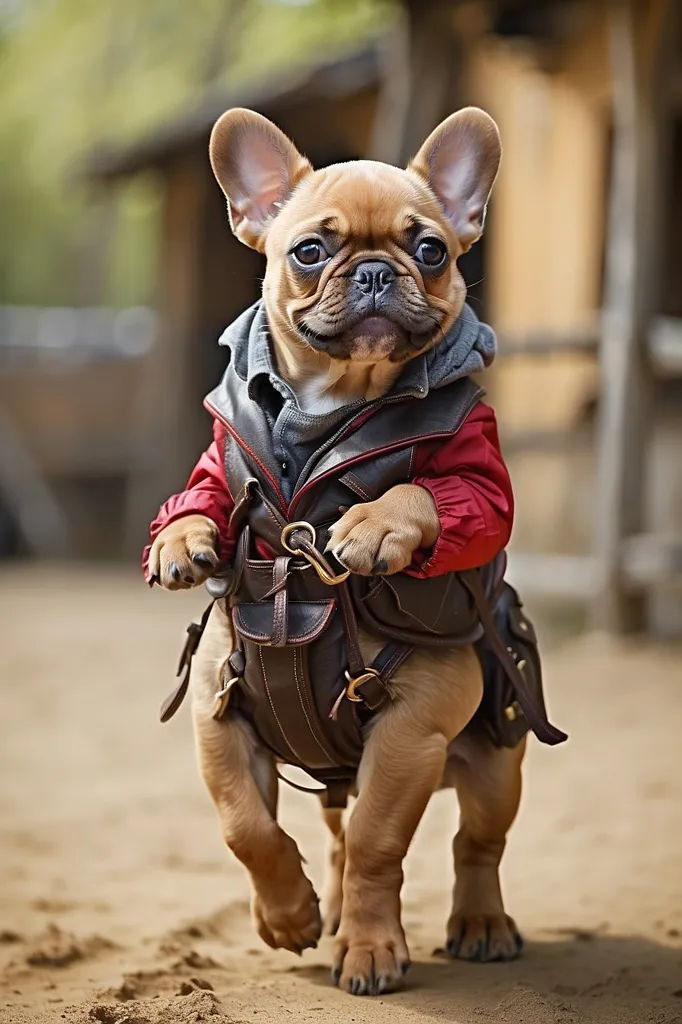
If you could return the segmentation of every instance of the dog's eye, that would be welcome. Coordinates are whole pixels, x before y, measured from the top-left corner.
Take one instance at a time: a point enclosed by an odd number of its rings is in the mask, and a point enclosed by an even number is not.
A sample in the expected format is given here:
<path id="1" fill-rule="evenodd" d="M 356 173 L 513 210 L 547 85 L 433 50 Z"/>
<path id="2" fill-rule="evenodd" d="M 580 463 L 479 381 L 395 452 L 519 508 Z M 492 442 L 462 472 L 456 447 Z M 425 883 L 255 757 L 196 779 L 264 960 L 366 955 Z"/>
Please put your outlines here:
<path id="1" fill-rule="evenodd" d="M 320 242 L 314 239 L 308 239 L 298 244 L 293 251 L 294 258 L 303 266 L 312 266 L 324 262 L 329 258 L 328 254 Z"/>
<path id="2" fill-rule="evenodd" d="M 415 254 L 415 258 L 420 262 L 429 267 L 435 267 L 441 265 L 444 261 L 447 255 L 447 251 L 442 242 L 435 238 L 426 238 L 420 244 Z"/>

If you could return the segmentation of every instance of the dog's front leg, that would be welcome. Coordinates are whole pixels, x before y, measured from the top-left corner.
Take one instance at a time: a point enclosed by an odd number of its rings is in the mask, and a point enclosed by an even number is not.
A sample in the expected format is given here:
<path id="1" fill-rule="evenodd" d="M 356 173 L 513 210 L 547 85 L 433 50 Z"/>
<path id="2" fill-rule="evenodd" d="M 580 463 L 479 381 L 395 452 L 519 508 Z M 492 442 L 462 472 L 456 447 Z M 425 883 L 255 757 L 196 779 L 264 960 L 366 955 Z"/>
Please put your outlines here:
<path id="1" fill-rule="evenodd" d="M 221 669 L 232 648 L 232 628 L 220 604 L 215 604 L 192 666 L 193 719 L 200 771 L 215 804 L 223 837 L 227 845 L 249 871 L 253 888 L 252 908 L 257 929 L 262 939 L 273 948 L 285 948 L 297 953 L 316 944 L 321 932 L 321 921 L 317 897 L 302 868 L 301 857 L 295 842 L 277 823 L 277 780 L 273 758 L 258 740 L 250 727 L 239 715 L 228 710 L 224 720 L 216 721 L 212 716 L 215 692 L 221 687 Z"/>
<path id="2" fill-rule="evenodd" d="M 470 720 L 480 702 L 482 687 L 480 667 L 474 651 L 468 647 L 446 652 L 417 652 L 391 681 L 395 697 L 377 721 L 367 741 L 359 773 L 359 795 L 348 825 L 341 919 L 337 936 L 333 977 L 352 994 L 379 994 L 397 989 L 409 966 L 409 955 L 400 918 L 400 892 L 403 880 L 403 861 L 413 835 L 429 799 L 442 779 L 448 745 Z"/>

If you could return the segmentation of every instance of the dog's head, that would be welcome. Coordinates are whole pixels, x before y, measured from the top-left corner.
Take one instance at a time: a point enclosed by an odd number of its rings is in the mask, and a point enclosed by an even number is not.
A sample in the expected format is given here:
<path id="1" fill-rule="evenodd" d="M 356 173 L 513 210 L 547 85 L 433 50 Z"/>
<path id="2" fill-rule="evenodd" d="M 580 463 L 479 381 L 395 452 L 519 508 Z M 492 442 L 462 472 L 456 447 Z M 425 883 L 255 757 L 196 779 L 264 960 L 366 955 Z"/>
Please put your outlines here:
<path id="1" fill-rule="evenodd" d="M 268 317 L 277 344 L 298 355 L 315 350 L 334 361 L 400 364 L 431 347 L 447 332 L 462 310 L 466 289 L 456 261 L 482 234 L 487 200 L 501 159 L 499 135 L 494 120 L 478 108 L 466 108 L 450 116 L 429 136 L 405 171 L 379 162 L 360 160 L 315 170 L 277 127 L 258 113 L 242 109 L 229 110 L 216 122 L 209 145 L 213 171 L 227 198 L 231 225 L 239 240 L 267 255 L 264 295 Z"/>

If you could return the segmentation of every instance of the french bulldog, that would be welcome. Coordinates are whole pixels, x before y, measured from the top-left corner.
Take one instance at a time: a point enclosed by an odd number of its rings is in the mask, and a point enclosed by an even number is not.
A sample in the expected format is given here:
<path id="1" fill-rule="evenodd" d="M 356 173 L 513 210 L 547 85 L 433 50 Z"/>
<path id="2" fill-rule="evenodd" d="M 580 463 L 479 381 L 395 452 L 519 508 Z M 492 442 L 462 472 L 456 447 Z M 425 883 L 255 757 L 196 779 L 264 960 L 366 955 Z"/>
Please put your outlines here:
<path id="1" fill-rule="evenodd" d="M 457 789 L 462 818 L 454 844 L 456 882 L 446 938 L 449 955 L 468 960 L 508 960 L 520 954 L 521 939 L 502 902 L 498 866 L 519 803 L 524 742 L 511 749 L 495 747 L 485 736 L 465 731 L 483 696 L 481 669 L 473 648 L 417 649 L 391 679 L 392 699 L 369 730 L 358 775 L 357 796 L 346 828 L 339 809 L 324 812 L 334 840 L 322 915 L 295 842 L 278 825 L 276 761 L 247 722 L 229 711 L 219 722 L 211 714 L 222 668 L 235 643 L 230 618 L 217 601 L 193 663 L 191 681 L 195 733 L 201 772 L 216 806 L 224 840 L 251 874 L 255 923 L 266 944 L 299 952 L 316 944 L 323 930 L 335 934 L 332 979 L 352 994 L 376 995 L 401 986 L 410 962 L 400 911 L 403 861 L 418 822 L 434 790 L 449 784 Z M 365 159 L 316 170 L 275 124 L 251 110 L 230 109 L 217 121 L 210 139 L 210 163 L 227 200 L 230 224 L 238 239 L 267 256 L 263 293 L 274 371 L 293 396 L 290 407 L 306 417 L 334 416 L 345 407 L 371 403 L 392 391 L 411 364 L 440 347 L 464 312 L 466 289 L 457 261 L 480 237 L 501 151 L 498 129 L 489 114 L 468 107 L 450 116 L 431 133 L 405 170 Z M 422 552 L 427 565 L 435 549 L 455 551 L 466 528 L 466 511 L 446 523 L 425 469 L 418 483 L 400 483 L 376 499 L 353 504 L 332 526 L 328 548 L 352 574 L 389 576 L 407 569 Z M 216 517 L 193 511 L 172 521 L 154 536 L 148 574 L 169 590 L 196 586 L 211 576 L 227 542 Z M 440 494 L 460 475 L 455 453 L 450 463 L 438 470 Z M 367 665 L 383 644 L 379 638 L 361 635 Z"/>

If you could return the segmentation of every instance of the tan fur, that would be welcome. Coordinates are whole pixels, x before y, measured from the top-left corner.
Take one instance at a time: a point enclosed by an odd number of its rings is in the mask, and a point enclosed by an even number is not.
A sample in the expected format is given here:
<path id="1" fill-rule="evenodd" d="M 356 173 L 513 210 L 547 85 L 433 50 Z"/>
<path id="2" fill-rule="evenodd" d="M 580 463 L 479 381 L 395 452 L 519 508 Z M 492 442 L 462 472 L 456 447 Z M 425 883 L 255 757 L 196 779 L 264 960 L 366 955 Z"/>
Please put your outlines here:
<path id="1" fill-rule="evenodd" d="M 151 547 L 148 568 L 151 577 L 157 577 L 160 584 L 168 590 L 186 589 L 203 583 L 211 574 L 217 563 L 217 555 L 216 550 L 218 531 L 216 524 L 208 517 L 201 515 L 187 515 L 173 522 L 158 535 Z M 198 557 L 208 559 L 208 564 L 204 565 L 199 564 L 194 560 Z M 173 566 L 177 567 L 176 579 L 173 573 Z"/>
<path id="2" fill-rule="evenodd" d="M 340 311 L 348 312 L 350 276 L 360 259 L 388 259 L 400 272 L 394 288 L 419 321 L 438 326 L 423 348 L 433 346 L 460 313 L 466 290 L 455 261 L 482 232 L 486 201 L 499 163 L 499 138 L 493 121 L 482 112 L 470 109 L 452 116 L 428 138 L 407 171 L 364 160 L 315 172 L 278 128 L 250 111 L 229 111 L 218 121 L 211 139 L 211 163 L 227 196 L 233 230 L 243 241 L 267 253 L 264 295 L 278 368 L 294 389 L 303 408 L 314 413 L 361 398 L 372 400 L 389 390 L 405 361 L 424 349 L 405 349 L 406 328 L 388 323 L 384 334 L 361 324 L 338 333 L 341 341 L 332 354 L 312 346 L 300 328 L 302 316 L 324 334 Z M 524 743 L 514 750 L 496 750 L 484 735 L 466 729 L 482 697 L 480 661 L 471 647 L 448 650 L 418 649 L 391 679 L 394 698 L 370 726 L 357 779 L 357 798 L 345 830 L 340 811 L 324 812 L 333 837 L 332 866 L 324 901 L 325 930 L 336 934 L 334 969 L 338 983 L 355 994 L 377 994 L 398 988 L 410 960 L 399 914 L 404 855 L 431 794 L 441 785 L 456 786 L 462 819 L 454 847 L 457 878 L 448 930 L 452 956 L 506 960 L 518 954 L 517 931 L 502 905 L 498 869 L 507 831 L 517 812 Z M 230 622 L 222 606 L 215 604 L 190 675 L 199 766 L 215 805 L 225 841 L 251 874 L 255 923 L 264 942 L 299 952 L 317 941 L 323 928 L 318 903 L 294 842 L 277 824 L 277 782 L 273 758 L 238 714 L 229 712 L 220 723 L 212 718 L 214 694 L 225 682 L 225 664 L 234 644 Z M 409 563 L 416 549 L 433 547 L 441 530 L 434 502 L 427 490 L 407 483 L 393 488 L 376 501 L 351 507 L 332 528 L 329 547 L 355 573 L 397 573 Z M 169 590 L 199 583 L 211 572 L 192 561 L 200 553 L 215 558 L 216 527 L 207 517 L 189 516 L 169 525 L 154 542 L 150 566 Z M 414 221 L 447 245 L 450 260 L 439 274 L 423 273 L 405 240 Z M 334 233 L 333 253 L 314 275 L 301 274 L 292 263 L 291 246 L 322 228 Z M 362 651 L 368 665 L 383 644 L 362 635 Z"/>

